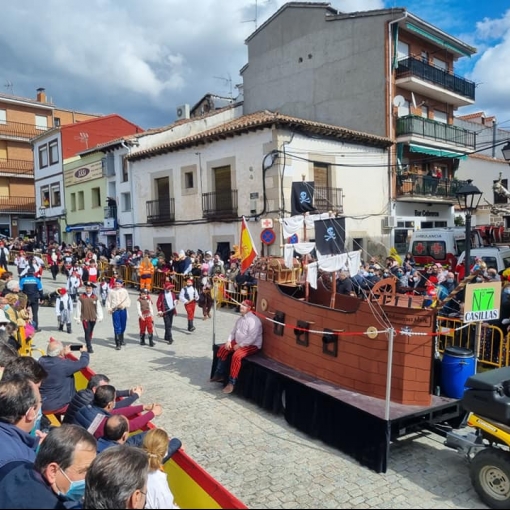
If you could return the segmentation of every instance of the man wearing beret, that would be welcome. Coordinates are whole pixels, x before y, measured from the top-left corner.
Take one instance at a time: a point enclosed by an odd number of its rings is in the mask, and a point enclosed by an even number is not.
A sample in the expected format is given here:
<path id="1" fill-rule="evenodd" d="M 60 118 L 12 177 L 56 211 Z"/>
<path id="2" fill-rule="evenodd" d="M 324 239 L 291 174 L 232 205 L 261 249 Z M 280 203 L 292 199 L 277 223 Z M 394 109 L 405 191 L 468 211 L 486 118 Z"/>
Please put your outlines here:
<path id="1" fill-rule="evenodd" d="M 241 367 L 241 363 L 243 358 L 259 351 L 262 346 L 262 324 L 260 320 L 253 312 L 253 302 L 249 300 L 243 300 L 240 305 L 240 309 L 241 317 L 238 318 L 225 344 L 220 347 L 217 353 L 217 363 L 215 372 L 210 382 L 223 382 L 226 376 L 227 359 L 231 356 L 231 361 L 229 382 L 223 390 L 223 393 L 229 394 L 233 392 Z"/>
<path id="2" fill-rule="evenodd" d="M 82 323 L 84 330 L 87 352 L 93 353 L 92 343 L 93 331 L 97 321 L 101 322 L 103 319 L 103 311 L 99 300 L 97 296 L 92 290 L 97 286 L 92 282 L 85 282 L 85 292 L 80 295 L 77 301 L 75 320 Z"/>
<path id="3" fill-rule="evenodd" d="M 108 294 L 106 304 L 107 310 L 112 316 L 113 325 L 116 350 L 120 350 L 122 345 L 125 345 L 124 337 L 127 321 L 127 310 L 131 304 L 131 300 L 129 295 L 123 284 L 123 280 L 117 278 L 115 281 L 114 287 Z"/>

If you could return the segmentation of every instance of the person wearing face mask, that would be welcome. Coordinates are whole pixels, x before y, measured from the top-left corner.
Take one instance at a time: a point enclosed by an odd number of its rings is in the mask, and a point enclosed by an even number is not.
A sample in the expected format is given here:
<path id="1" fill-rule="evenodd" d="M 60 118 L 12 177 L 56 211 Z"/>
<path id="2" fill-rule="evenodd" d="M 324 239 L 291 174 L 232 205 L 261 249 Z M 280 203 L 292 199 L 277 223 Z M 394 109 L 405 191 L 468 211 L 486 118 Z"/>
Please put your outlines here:
<path id="1" fill-rule="evenodd" d="M 15 360 L 6 366 L 0 385 L 0 468 L 10 463 L 18 461 L 34 462 L 39 439 L 37 434 L 38 424 L 41 418 L 41 398 L 38 387 L 22 374 L 7 374 L 8 368 Z M 3 506 L 0 501 L 0 508 L 9 508 L 9 506 Z"/>
<path id="2" fill-rule="evenodd" d="M 73 425 L 63 425 L 51 429 L 40 446 L 34 463 L 24 462 L 13 462 L 0 469 L 0 508 L 52 509 L 76 507 L 76 503 L 81 503 L 85 492 L 85 476 L 89 467 L 96 456 L 96 439 L 83 428 Z"/>
<path id="3" fill-rule="evenodd" d="M 438 285 L 438 301 L 440 302 L 445 300 L 448 296 L 457 286 L 456 280 L 453 272 L 449 271 L 446 276 L 446 279 Z M 459 311 L 459 299 L 451 299 L 445 303 L 443 307 L 440 309 L 439 314 L 443 316 L 457 315 Z"/>

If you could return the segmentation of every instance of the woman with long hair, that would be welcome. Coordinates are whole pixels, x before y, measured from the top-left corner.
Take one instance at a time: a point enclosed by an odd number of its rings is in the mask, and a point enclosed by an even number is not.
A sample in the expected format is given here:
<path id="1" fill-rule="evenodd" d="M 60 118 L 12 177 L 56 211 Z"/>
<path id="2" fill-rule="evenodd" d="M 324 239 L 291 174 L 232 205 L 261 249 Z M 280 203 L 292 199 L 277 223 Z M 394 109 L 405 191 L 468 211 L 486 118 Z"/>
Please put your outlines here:
<path id="1" fill-rule="evenodd" d="M 168 453 L 169 439 L 167 432 L 160 428 L 156 428 L 148 431 L 144 438 L 142 447 L 148 453 L 149 473 L 147 487 L 146 505 L 145 508 L 154 509 L 178 509 L 179 507 L 175 504 L 173 495 L 168 485 L 167 476 L 164 470 L 163 465 L 164 460 Z"/>

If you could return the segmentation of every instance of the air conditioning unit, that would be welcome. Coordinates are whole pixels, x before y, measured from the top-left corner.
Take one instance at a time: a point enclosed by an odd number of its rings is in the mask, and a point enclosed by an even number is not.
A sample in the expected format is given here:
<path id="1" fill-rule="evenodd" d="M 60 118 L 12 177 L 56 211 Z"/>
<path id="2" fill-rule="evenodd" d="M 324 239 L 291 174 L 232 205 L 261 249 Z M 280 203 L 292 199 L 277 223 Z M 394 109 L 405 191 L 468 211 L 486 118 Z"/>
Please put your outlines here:
<path id="1" fill-rule="evenodd" d="M 111 230 L 116 228 L 115 221 L 115 219 L 113 218 L 106 218 L 105 220 L 104 218 L 104 223 L 103 225 L 105 229 L 109 229 Z"/>
<path id="2" fill-rule="evenodd" d="M 185 105 L 178 106 L 176 109 L 176 116 L 177 120 L 185 119 L 189 119 L 190 117 L 190 105 L 188 104 L 183 104 Z"/>
<path id="3" fill-rule="evenodd" d="M 385 216 L 383 220 L 383 228 L 388 229 L 392 229 L 396 227 L 396 217 L 394 216 Z"/>

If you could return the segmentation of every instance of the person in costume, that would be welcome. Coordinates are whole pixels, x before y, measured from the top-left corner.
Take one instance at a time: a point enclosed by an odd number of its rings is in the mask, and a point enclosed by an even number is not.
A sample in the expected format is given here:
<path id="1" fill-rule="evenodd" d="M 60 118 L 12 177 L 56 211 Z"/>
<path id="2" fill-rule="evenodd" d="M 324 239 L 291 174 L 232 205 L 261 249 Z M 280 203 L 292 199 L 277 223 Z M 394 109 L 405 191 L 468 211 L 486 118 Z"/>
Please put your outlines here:
<path id="1" fill-rule="evenodd" d="M 124 282 L 120 279 L 116 279 L 114 288 L 109 292 L 106 303 L 106 307 L 108 311 L 112 316 L 113 325 L 116 350 L 120 350 L 121 346 L 125 345 L 124 337 L 127 321 L 127 310 L 131 304 L 131 300 L 127 291 L 124 287 Z"/>
<path id="2" fill-rule="evenodd" d="M 68 334 L 72 332 L 71 322 L 73 311 L 73 301 L 65 288 L 60 288 L 57 290 L 58 296 L 55 305 L 55 310 L 58 322 L 58 330 L 63 331 L 65 325 Z"/>
<path id="3" fill-rule="evenodd" d="M 148 289 L 144 289 L 140 291 L 140 295 L 136 303 L 139 320 L 140 336 L 140 345 L 145 345 L 146 332 L 148 335 L 148 340 L 151 347 L 155 345 L 153 340 L 154 324 L 153 320 L 154 314 L 153 304 Z"/>
<path id="4" fill-rule="evenodd" d="M 96 286 L 91 282 L 85 282 L 85 292 L 80 295 L 77 301 L 75 320 L 82 323 L 84 331 L 87 350 L 89 353 L 93 353 L 92 342 L 94 328 L 97 322 L 101 322 L 103 319 L 103 312 L 100 301 L 97 296 L 93 291 Z"/>
<path id="5" fill-rule="evenodd" d="M 188 322 L 188 331 L 191 332 L 196 329 L 193 323 L 197 302 L 199 298 L 199 294 L 198 290 L 194 286 L 194 281 L 192 277 L 186 280 L 186 284 L 181 290 L 179 296 L 179 300 L 183 303 L 186 310 Z"/>

